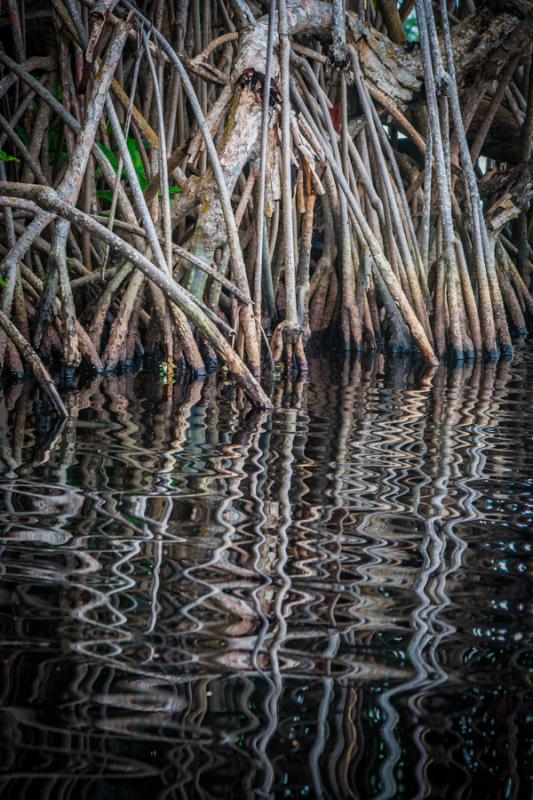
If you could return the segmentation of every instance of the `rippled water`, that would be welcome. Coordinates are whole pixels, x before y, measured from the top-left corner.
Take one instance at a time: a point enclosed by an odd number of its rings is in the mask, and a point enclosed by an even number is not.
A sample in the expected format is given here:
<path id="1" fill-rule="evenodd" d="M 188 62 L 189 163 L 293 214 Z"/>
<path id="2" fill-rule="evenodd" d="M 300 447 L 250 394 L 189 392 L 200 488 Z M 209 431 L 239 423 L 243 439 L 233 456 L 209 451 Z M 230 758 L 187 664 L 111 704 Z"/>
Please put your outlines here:
<path id="1" fill-rule="evenodd" d="M 386 366 L 381 359 L 342 367 L 316 360 L 306 385 L 276 389 L 274 414 L 251 413 L 229 385 L 163 386 L 146 375 L 100 380 L 67 397 L 73 418 L 57 429 L 31 385 L 13 385 L 0 402 L 0 551 L 2 798 L 305 798 L 530 798 L 532 789 L 531 606 L 528 564 L 533 542 L 533 350 L 524 349 L 513 362 L 423 376 L 407 362 Z"/>

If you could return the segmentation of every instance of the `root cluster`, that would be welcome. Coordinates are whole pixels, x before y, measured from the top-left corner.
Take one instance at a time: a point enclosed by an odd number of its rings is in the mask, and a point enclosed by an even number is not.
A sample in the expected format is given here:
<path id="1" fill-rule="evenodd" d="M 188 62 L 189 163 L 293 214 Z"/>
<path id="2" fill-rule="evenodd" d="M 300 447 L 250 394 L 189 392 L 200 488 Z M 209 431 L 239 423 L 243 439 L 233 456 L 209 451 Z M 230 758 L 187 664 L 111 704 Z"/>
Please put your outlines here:
<path id="1" fill-rule="evenodd" d="M 533 240 L 531 148 L 533 129 L 533 69 L 530 51 L 533 9 L 521 1 L 460 3 L 450 13 L 445 0 L 371 4 L 289 0 L 264 3 L 239 0 L 147 4 L 148 16 L 128 0 L 56 0 L 50 3 L 6 3 L 2 8 L 0 62 L 0 277 L 0 369 L 17 376 L 30 367 L 61 415 L 65 410 L 51 376 L 59 372 L 72 381 L 82 367 L 96 371 L 124 369 L 149 356 L 171 375 L 181 368 L 199 376 L 215 364 L 224 364 L 256 405 L 270 406 L 258 379 L 273 360 L 305 374 L 308 341 L 336 342 L 346 351 L 419 352 L 432 366 L 444 357 L 459 361 L 512 354 L 514 337 L 526 335 L 533 310 L 530 290 Z"/>

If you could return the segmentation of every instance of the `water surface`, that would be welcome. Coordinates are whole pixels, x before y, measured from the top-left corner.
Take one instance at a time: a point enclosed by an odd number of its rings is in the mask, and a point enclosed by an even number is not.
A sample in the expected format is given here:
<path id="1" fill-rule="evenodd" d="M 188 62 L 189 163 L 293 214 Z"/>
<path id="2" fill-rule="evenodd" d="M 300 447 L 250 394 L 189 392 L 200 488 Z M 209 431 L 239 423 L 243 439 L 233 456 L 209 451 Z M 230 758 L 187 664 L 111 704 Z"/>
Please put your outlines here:
<path id="1" fill-rule="evenodd" d="M 523 349 L 513 363 L 477 365 L 429 376 L 407 361 L 388 366 L 380 358 L 343 366 L 315 359 L 307 384 L 275 388 L 276 411 L 257 414 L 223 381 L 166 386 L 146 374 L 98 380 L 66 396 L 72 418 L 57 428 L 32 384 L 11 385 L 0 401 L 1 798 L 121 799 L 154 798 L 530 798 L 532 794 L 531 601 L 528 566 L 533 540 L 533 349 Z"/>

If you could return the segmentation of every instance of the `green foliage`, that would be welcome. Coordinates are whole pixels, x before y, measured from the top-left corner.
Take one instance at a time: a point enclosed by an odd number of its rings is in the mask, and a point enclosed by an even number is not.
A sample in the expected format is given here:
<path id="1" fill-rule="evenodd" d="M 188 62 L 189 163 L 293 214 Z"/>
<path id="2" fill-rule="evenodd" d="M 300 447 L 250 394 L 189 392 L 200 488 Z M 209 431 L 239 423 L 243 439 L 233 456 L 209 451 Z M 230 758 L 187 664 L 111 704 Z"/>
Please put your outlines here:
<path id="1" fill-rule="evenodd" d="M 20 160 L 16 157 L 8 154 L 4 151 L 0 149 L 0 161 L 7 162 L 13 162 L 20 163 Z"/>
<path id="2" fill-rule="evenodd" d="M 147 178 L 142 157 L 134 138 L 127 138 L 127 147 L 131 157 L 137 178 L 143 192 L 147 187 L 149 183 Z M 117 171 L 119 162 L 118 150 L 113 151 L 109 148 L 98 142 L 98 147 L 106 156 L 115 171 Z M 97 191 L 97 196 L 111 202 L 113 194 L 110 189 L 105 189 Z M 178 186 L 169 187 L 169 196 L 179 194 L 182 189 Z"/>
<path id="3" fill-rule="evenodd" d="M 104 199 L 110 202 L 112 201 L 113 193 L 111 190 L 107 189 L 105 190 L 98 190 L 96 193 L 99 198 Z"/>
<path id="4" fill-rule="evenodd" d="M 118 169 L 118 165 L 119 161 L 118 156 L 109 148 L 102 143 L 98 143 L 98 147 L 101 151 L 107 158 L 115 171 Z"/>
<path id="5" fill-rule="evenodd" d="M 141 155 L 137 147 L 136 141 L 132 138 L 127 138 L 127 147 L 133 162 L 136 175 L 140 185 L 143 190 L 148 186 L 148 182 L 145 171 Z M 118 150 L 113 151 L 101 143 L 98 143 L 98 147 L 108 159 L 114 170 L 118 171 L 119 159 Z M 100 198 L 111 200 L 112 196 L 112 192 L 108 190 L 101 190 L 96 193 Z"/>
<path id="6" fill-rule="evenodd" d="M 403 25 L 404 30 L 406 37 L 409 42 L 420 42 L 419 35 L 418 22 L 414 8 L 409 14 Z"/>
<path id="7" fill-rule="evenodd" d="M 178 186 L 172 186 L 174 187 L 169 187 L 168 191 L 169 197 L 173 198 L 172 197 L 172 195 L 176 195 L 180 193 L 182 189 Z M 171 206 L 175 201 L 176 200 L 172 199 L 171 198 L 170 202 Z"/>
<path id="8" fill-rule="evenodd" d="M 148 181 L 146 175 L 142 158 L 137 146 L 135 139 L 129 138 L 127 140 L 127 147 L 131 157 L 136 174 L 142 189 L 146 189 L 148 185 Z"/>
<path id="9" fill-rule="evenodd" d="M 0 278 L 0 286 L 5 287 L 7 286 L 7 284 L 5 280 L 1 277 Z"/>

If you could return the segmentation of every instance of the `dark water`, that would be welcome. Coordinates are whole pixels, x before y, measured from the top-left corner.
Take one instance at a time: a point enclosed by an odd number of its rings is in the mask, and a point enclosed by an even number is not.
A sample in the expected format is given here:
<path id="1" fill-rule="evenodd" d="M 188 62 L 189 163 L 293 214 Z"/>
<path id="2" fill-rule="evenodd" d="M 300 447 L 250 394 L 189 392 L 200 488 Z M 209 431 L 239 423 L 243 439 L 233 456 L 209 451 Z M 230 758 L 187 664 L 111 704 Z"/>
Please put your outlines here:
<path id="1" fill-rule="evenodd" d="M 122 799 L 153 798 L 531 798 L 533 783 L 531 677 L 533 664 L 531 598 L 527 569 L 533 543 L 533 351 L 522 350 L 512 364 L 486 365 L 424 377 L 408 363 L 386 367 L 380 359 L 346 368 L 315 360 L 307 385 L 277 390 L 274 414 L 246 413 L 229 385 L 164 386 L 145 375 L 101 380 L 68 397 L 73 419 L 57 430 L 31 385 L 12 386 L 0 403 L 1 524 L 0 551 L 2 798 Z"/>

